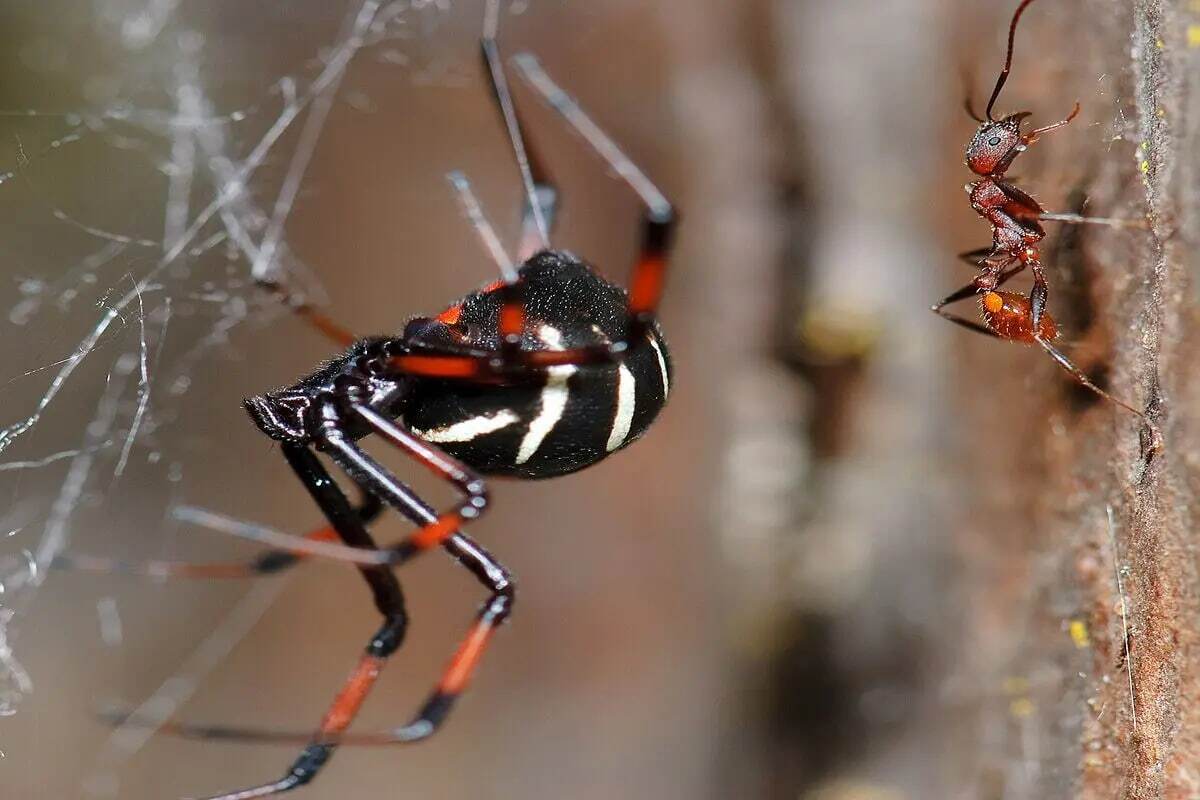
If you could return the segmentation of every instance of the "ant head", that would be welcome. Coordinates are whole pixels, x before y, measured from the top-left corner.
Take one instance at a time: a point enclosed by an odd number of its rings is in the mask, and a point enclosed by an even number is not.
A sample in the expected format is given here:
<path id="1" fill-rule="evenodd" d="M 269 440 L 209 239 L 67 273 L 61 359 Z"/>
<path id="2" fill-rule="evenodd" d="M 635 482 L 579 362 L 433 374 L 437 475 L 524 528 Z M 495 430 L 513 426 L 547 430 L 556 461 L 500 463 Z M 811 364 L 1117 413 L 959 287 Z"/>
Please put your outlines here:
<path id="1" fill-rule="evenodd" d="M 1027 144 L 1023 140 L 1020 129 L 1021 122 L 1031 112 L 1020 112 L 995 121 L 989 120 L 982 122 L 966 149 L 966 164 L 974 172 L 982 176 L 1001 176 L 1015 157 L 1025 150 Z"/>

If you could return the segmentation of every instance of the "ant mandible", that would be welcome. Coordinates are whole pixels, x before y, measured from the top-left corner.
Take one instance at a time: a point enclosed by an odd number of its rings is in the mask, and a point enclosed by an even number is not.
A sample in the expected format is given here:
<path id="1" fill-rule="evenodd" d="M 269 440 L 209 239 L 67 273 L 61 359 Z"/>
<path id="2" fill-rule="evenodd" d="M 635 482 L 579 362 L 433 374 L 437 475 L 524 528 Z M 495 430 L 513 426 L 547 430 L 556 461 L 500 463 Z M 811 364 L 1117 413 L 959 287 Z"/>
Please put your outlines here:
<path id="1" fill-rule="evenodd" d="M 1064 369 L 1088 389 L 1149 422 L 1146 415 L 1103 390 L 1052 343 L 1059 334 L 1057 323 L 1046 310 L 1048 289 L 1038 244 L 1046 235 L 1041 221 L 1139 226 L 1141 221 L 1083 217 L 1077 214 L 1047 214 L 1037 201 L 1004 178 L 1014 159 L 1046 133 L 1068 125 L 1080 113 L 1079 103 L 1060 121 L 1022 133 L 1021 124 L 1032 112 L 1022 111 L 995 120 L 992 111 L 1011 70 L 1016 29 L 1021 15 L 1034 0 L 1022 0 L 1010 22 L 1006 60 L 991 93 L 983 119 L 973 111 L 969 97 L 964 104 L 968 114 L 980 124 L 966 149 L 966 164 L 980 179 L 966 185 L 972 208 L 992 226 L 992 246 L 960 254 L 960 258 L 982 270 L 971 282 L 932 306 L 933 312 L 968 329 L 1004 340 L 1039 345 Z M 983 325 L 943 310 L 944 306 L 979 294 Z M 1035 280 L 1030 295 L 999 290 L 1003 284 L 1028 267 Z"/>

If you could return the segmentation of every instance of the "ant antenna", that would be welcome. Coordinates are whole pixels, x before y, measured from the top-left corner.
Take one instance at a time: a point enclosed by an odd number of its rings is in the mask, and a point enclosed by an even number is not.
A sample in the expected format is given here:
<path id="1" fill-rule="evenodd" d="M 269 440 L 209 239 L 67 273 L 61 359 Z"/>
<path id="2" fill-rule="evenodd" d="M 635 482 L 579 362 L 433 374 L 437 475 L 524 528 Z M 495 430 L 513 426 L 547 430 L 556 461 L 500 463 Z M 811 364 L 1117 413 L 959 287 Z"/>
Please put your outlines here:
<path id="1" fill-rule="evenodd" d="M 515 110 L 510 90 L 496 44 L 499 10 L 499 0 L 487 0 L 481 47 L 485 65 L 490 75 L 494 96 L 500 108 L 521 175 L 531 214 L 543 247 L 550 248 L 548 225 L 537 195 L 530 157 L 526 149 L 520 123 Z"/>
<path id="2" fill-rule="evenodd" d="M 997 79 L 986 109 L 986 117 L 989 122 L 995 121 L 992 116 L 992 111 L 997 98 L 1006 82 L 1011 69 L 1015 38 L 1015 33 L 1019 19 L 1024 11 L 1034 0 L 1023 0 L 1015 12 L 1010 24 L 1007 53 L 1005 64 Z M 968 112 L 973 114 L 968 107 Z"/>

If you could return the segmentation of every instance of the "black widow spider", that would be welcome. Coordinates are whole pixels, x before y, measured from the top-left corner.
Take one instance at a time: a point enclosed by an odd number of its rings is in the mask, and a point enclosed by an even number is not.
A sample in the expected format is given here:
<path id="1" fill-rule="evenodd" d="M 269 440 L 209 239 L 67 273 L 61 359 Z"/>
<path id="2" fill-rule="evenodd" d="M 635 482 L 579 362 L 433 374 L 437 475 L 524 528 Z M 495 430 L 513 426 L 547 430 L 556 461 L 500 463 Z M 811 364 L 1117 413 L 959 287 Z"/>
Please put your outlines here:
<path id="1" fill-rule="evenodd" d="M 518 268 L 512 266 L 460 173 L 449 176 L 474 227 L 500 267 L 504 279 L 467 295 L 435 317 L 412 319 L 399 337 L 358 338 L 303 302 L 291 302 L 294 311 L 347 350 L 292 386 L 249 398 L 244 403 L 257 428 L 280 444 L 283 455 L 328 520 L 329 527 L 309 535 L 311 540 L 340 539 L 339 557 L 356 562 L 385 620 L 313 734 L 168 722 L 162 730 L 194 738 L 304 744 L 303 751 L 280 780 L 214 796 L 209 800 L 247 800 L 288 791 L 311 782 L 341 743 L 383 744 L 415 742 L 435 733 L 468 683 L 494 632 L 512 611 L 515 584 L 506 569 L 459 528 L 484 513 L 488 496 L 482 474 L 544 479 L 585 468 L 633 441 L 645 431 L 666 401 L 672 375 L 668 352 L 655 319 L 675 217 L 667 199 L 527 53 L 514 59 L 523 77 L 637 194 L 645 208 L 641 248 L 628 293 L 608 282 L 575 255 L 548 246 L 557 193 L 536 155 L 525 147 L 522 122 L 513 103 L 495 40 L 498 3 L 490 0 L 481 45 L 484 64 L 527 190 Z M 401 585 L 391 568 L 440 545 L 492 592 L 429 697 L 409 724 L 380 733 L 346 734 L 386 662 L 403 641 L 408 622 Z M 275 572 L 330 546 L 319 543 L 269 552 L 247 564 L 150 563 L 132 566 L 86 556 L 62 559 L 62 567 L 187 577 L 241 577 Z M 381 437 L 463 492 L 462 502 L 440 514 L 355 443 L 370 433 Z M 392 546 L 379 550 L 365 527 L 387 503 L 420 528 Z M 315 454 L 324 452 L 364 494 L 362 506 L 354 508 Z M 124 714 L 113 714 L 116 721 L 153 724 Z M 280 285 L 270 289 L 288 298 Z"/>

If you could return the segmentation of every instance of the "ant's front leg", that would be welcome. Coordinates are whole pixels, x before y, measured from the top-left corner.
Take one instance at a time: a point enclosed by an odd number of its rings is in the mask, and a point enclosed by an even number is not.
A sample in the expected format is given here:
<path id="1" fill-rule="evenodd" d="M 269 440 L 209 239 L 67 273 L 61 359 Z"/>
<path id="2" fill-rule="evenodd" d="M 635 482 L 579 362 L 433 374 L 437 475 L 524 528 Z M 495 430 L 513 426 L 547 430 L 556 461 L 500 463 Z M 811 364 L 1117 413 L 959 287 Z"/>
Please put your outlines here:
<path id="1" fill-rule="evenodd" d="M 1027 146 L 1035 142 L 1044 134 L 1060 128 L 1064 127 L 1074 120 L 1080 112 L 1081 108 L 1079 102 L 1075 102 L 1071 112 L 1063 119 L 1054 123 L 1032 130 L 1022 136 L 1022 142 Z"/>

